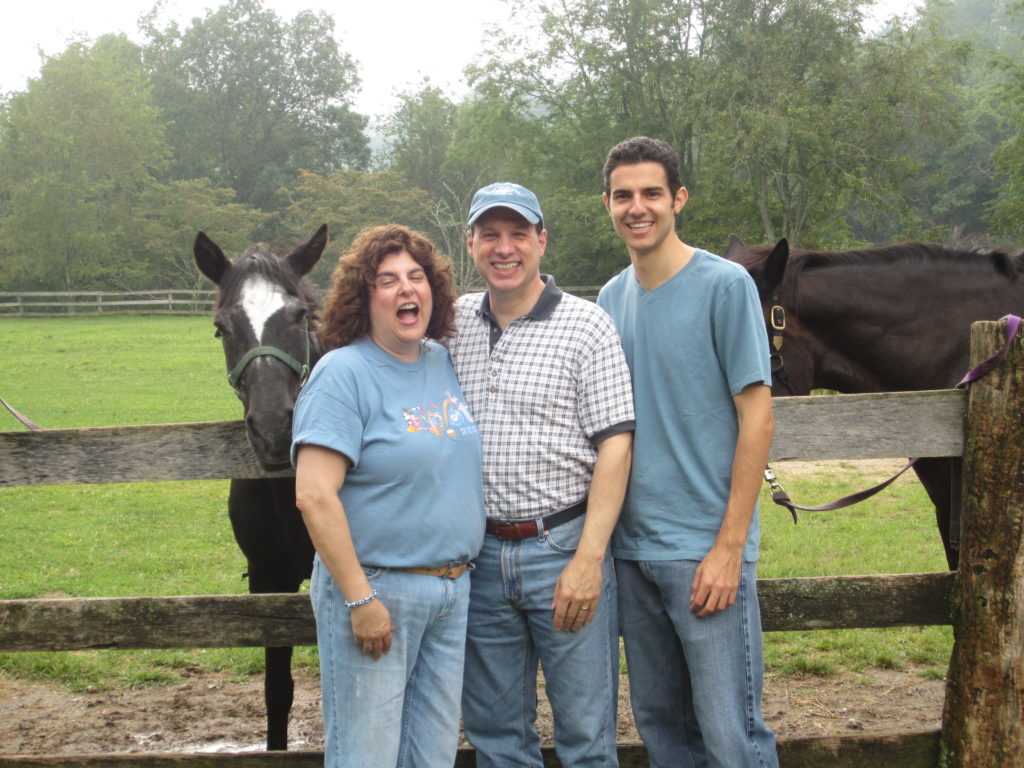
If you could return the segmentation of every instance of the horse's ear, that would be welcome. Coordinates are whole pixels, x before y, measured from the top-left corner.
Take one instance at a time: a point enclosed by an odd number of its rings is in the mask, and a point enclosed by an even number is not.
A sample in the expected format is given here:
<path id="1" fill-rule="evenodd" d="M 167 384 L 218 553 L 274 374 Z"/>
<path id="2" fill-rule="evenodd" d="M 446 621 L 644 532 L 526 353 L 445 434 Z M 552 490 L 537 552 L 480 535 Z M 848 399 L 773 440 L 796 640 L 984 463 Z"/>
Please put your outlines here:
<path id="1" fill-rule="evenodd" d="M 295 248 L 286 258 L 294 271 L 301 276 L 309 273 L 320 259 L 327 243 L 327 224 L 322 224 L 309 240 Z"/>
<path id="2" fill-rule="evenodd" d="M 775 291 L 782 281 L 789 255 L 788 239 L 782 237 L 776 244 L 763 263 L 759 287 L 764 294 L 769 294 Z"/>
<path id="3" fill-rule="evenodd" d="M 742 257 L 746 255 L 746 246 L 740 237 L 734 233 L 729 236 L 728 243 L 722 257 L 728 260 L 736 262 L 740 262 Z"/>
<path id="4" fill-rule="evenodd" d="M 200 272 L 214 283 L 219 285 L 225 273 L 230 267 L 230 262 L 217 245 L 203 232 L 199 230 L 194 243 L 194 257 Z"/>

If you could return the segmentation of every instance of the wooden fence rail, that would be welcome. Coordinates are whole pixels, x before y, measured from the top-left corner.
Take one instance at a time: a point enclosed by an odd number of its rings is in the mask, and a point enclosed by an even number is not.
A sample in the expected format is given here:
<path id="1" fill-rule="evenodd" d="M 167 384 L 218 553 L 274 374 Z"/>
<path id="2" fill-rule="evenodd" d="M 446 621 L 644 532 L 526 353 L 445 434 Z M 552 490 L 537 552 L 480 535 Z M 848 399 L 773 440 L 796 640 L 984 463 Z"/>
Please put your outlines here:
<path id="1" fill-rule="evenodd" d="M 95 315 L 143 314 L 184 315 L 208 315 L 213 308 L 216 292 L 208 289 L 153 289 L 134 291 L 58 291 L 0 292 L 0 317 L 61 317 Z M 570 286 L 563 289 L 588 299 L 595 299 L 600 286 Z"/>
<path id="2" fill-rule="evenodd" d="M 307 595 L 227 595 L 215 596 L 0 601 L 0 651 L 216 647 L 315 644 L 314 624 Z M 266 476 L 249 452 L 241 422 L 0 433 L 0 486 L 17 486 Z M 912 455 L 965 456 L 965 464 L 986 482 L 1024 485 L 1024 464 L 987 479 L 987 456 L 971 454 L 973 421 L 993 425 L 977 414 L 964 426 L 969 403 L 981 408 L 961 390 L 878 395 L 790 398 L 775 401 L 776 429 L 771 460 L 892 458 Z M 962 595 L 963 568 L 979 568 L 963 557 L 958 581 L 953 573 L 760 580 L 762 615 L 766 631 L 946 624 L 969 596 Z M 960 754 L 948 741 L 949 730 L 820 738 L 779 739 L 779 751 L 782 768 L 806 768 L 827 765 L 831 768 L 932 768 L 938 764 L 941 739 L 947 756 Z M 123 768 L 299 768 L 323 764 L 319 752 L 224 755 L 122 755 L 55 757 L 0 756 L 0 767 Z M 950 761 L 949 766 L 1024 766 L 1024 750 L 988 762 Z M 647 765 L 641 745 L 619 745 L 622 768 Z M 1008 649 L 1009 659 L 990 660 L 998 667 L 1020 676 L 1022 650 L 1019 645 Z M 1009 379 L 1024 379 L 1024 341 L 1018 339 Z M 460 768 L 476 765 L 472 750 L 462 750 L 456 764 Z M 1019 435 L 1023 420 L 1011 409 L 1010 434 Z M 959 716 L 947 697 L 946 723 L 955 722 Z M 551 749 L 545 751 L 545 765 L 559 765 Z M 953 622 L 959 647 L 967 630 Z M 1024 506 L 1017 487 L 1011 505 Z M 1019 590 L 1024 594 L 1024 574 L 1016 574 Z M 1024 705 L 1024 689 L 1017 689 L 1013 695 Z M 988 558 L 1016 557 L 1002 550 Z M 1005 626 L 978 630 L 998 634 Z"/>
<path id="3" fill-rule="evenodd" d="M 10 486 L 149 481 L 197 480 L 281 476 L 291 474 L 291 470 L 269 474 L 261 468 L 247 445 L 242 421 L 72 429 L 0 433 L 0 487 Z M 886 458 L 913 456 L 957 456 L 963 453 L 966 398 L 962 389 L 905 393 L 784 398 L 773 401 L 776 423 L 771 461 Z"/>
<path id="4" fill-rule="evenodd" d="M 82 291 L 0 292 L 0 317 L 37 317 L 128 314 L 208 314 L 212 309 L 215 296 L 215 291 L 203 289 L 167 289 L 161 290 L 127 291 Z"/>
<path id="5" fill-rule="evenodd" d="M 0 601 L 0 652 L 120 649 L 247 647 L 316 645 L 315 625 L 308 594 L 277 594 L 273 595 L 246 595 L 12 600 Z M 866 628 L 949 624 L 952 572 L 862 577 L 825 577 L 758 580 L 762 617 L 765 631 Z"/>

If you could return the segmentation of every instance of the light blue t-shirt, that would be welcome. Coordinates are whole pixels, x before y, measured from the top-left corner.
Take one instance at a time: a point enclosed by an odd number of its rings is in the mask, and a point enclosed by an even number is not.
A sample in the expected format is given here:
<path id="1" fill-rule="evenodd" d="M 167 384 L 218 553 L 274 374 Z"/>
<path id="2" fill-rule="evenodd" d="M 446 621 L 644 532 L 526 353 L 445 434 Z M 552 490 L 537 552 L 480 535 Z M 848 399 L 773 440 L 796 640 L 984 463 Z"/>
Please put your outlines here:
<path id="1" fill-rule="evenodd" d="M 682 270 L 651 292 L 641 287 L 632 264 L 602 287 L 597 302 L 615 321 L 632 375 L 636 418 L 632 472 L 624 508 L 612 540 L 613 556 L 639 560 L 704 559 L 719 531 L 729 493 L 738 426 L 733 398 L 751 383 L 771 384 L 767 334 L 755 285 L 745 268 L 699 249 Z M 759 554 L 759 522 L 756 509 L 744 551 L 744 561 L 755 562 Z"/>
<path id="2" fill-rule="evenodd" d="M 446 349 L 433 341 L 423 343 L 418 360 L 409 364 L 394 357 L 365 337 L 345 347 L 332 350 L 319 361 L 296 403 L 293 419 L 292 463 L 300 444 L 313 444 L 339 451 L 352 461 L 339 495 L 344 506 L 358 558 L 364 566 L 399 567 L 432 567 L 474 559 L 482 546 L 485 522 L 482 482 L 482 444 L 478 429 L 464 400 Z"/>

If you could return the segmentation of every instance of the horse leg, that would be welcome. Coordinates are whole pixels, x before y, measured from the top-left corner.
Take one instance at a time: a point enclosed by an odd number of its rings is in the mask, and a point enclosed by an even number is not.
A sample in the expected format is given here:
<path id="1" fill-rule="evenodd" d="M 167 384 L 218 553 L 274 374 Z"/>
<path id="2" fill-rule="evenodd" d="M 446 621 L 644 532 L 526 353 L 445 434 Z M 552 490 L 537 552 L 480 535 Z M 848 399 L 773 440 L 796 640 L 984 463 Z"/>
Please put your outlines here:
<path id="1" fill-rule="evenodd" d="M 281 527 L 274 480 L 231 480 L 229 496 L 229 515 L 235 537 L 248 563 L 249 592 L 254 594 L 298 591 L 302 579 L 287 575 L 293 568 L 287 563 L 288 551 L 283 545 L 288 540 Z M 265 667 L 264 689 L 267 718 L 267 750 L 286 750 L 289 713 L 292 705 L 294 685 L 291 674 L 292 647 L 265 648 Z M 290 507 L 294 509 L 294 490 Z"/>
<path id="2" fill-rule="evenodd" d="M 289 719 L 294 697 L 294 682 L 291 671 L 293 648 L 289 647 L 265 647 L 264 652 L 265 660 L 264 689 L 267 729 L 267 751 L 288 750 L 288 731 Z M 273 586 L 268 586 L 267 580 L 261 579 L 259 574 L 250 572 L 250 593 L 255 594 L 278 592 L 297 592 L 299 584 L 290 582 L 286 584 L 276 580 Z"/>
<path id="3" fill-rule="evenodd" d="M 302 582 L 310 577 L 314 550 L 300 513 L 295 506 L 294 478 L 268 480 L 273 496 L 277 554 L 273 564 L 273 575 L 270 581 L 274 591 L 294 593 L 299 591 Z M 291 671 L 293 647 L 267 647 L 265 651 L 266 671 L 264 685 L 268 727 L 267 750 L 286 750 L 288 723 L 294 696 L 294 683 Z"/>
<path id="4" fill-rule="evenodd" d="M 267 713 L 267 751 L 288 750 L 288 724 L 290 712 L 293 703 L 294 685 L 291 673 L 292 647 L 266 647 L 265 652 L 265 665 L 264 690 Z"/>
<path id="5" fill-rule="evenodd" d="M 959 555 L 962 467 L 962 457 L 929 457 L 919 459 L 913 467 L 935 507 L 936 520 L 946 556 L 948 567 L 956 571 Z"/>

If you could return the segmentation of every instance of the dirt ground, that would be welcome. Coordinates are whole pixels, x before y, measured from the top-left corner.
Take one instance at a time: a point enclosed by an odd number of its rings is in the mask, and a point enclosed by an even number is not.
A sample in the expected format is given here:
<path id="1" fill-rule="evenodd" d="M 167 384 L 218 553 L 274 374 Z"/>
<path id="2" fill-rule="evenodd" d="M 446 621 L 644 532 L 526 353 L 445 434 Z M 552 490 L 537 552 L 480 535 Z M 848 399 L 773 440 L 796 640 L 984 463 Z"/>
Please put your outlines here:
<path id="1" fill-rule="evenodd" d="M 0 755 L 51 755 L 133 753 L 238 752 L 263 749 L 262 678 L 239 680 L 193 669 L 176 685 L 71 694 L 50 683 L 31 683 L 0 676 Z M 779 736 L 839 735 L 860 732 L 931 729 L 940 727 L 944 683 L 907 671 L 874 670 L 868 675 L 845 674 L 826 678 L 808 677 L 768 678 L 763 706 L 766 719 Z M 290 749 L 322 750 L 322 735 L 317 678 L 300 672 L 296 677 L 296 699 L 290 724 Z M 638 742 L 628 703 L 628 681 L 623 677 L 619 705 L 619 742 Z M 546 744 L 551 742 L 551 717 L 543 699 L 537 725 Z"/>
<path id="2" fill-rule="evenodd" d="M 51 755 L 131 753 L 243 752 L 263 749 L 265 732 L 261 676 L 241 680 L 196 669 L 184 671 L 180 684 L 71 694 L 55 684 L 25 682 L 0 675 L 0 755 Z M 945 682 L 924 677 L 913 670 L 877 670 L 862 675 L 846 672 L 828 677 L 768 677 L 763 706 L 766 721 L 780 737 L 837 735 L 870 732 L 933 729 L 940 728 Z M 290 723 L 290 749 L 322 750 L 322 732 L 317 678 L 296 670 L 296 695 Z M 639 742 L 628 702 L 628 679 L 620 679 L 619 742 Z M 820 469 L 820 463 L 790 462 L 775 467 L 781 478 Z M 552 743 L 551 712 L 542 696 L 537 726 L 545 743 Z M 883 478 L 902 467 L 903 461 L 857 462 Z"/>

